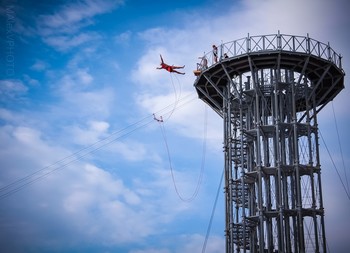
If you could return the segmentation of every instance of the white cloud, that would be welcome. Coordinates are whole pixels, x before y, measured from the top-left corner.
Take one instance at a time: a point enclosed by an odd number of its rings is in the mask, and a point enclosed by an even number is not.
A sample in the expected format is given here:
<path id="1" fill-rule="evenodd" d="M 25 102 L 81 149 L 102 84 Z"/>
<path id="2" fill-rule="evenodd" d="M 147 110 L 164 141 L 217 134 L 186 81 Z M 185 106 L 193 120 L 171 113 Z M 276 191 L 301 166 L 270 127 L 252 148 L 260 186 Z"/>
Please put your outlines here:
<path id="1" fill-rule="evenodd" d="M 201 252 L 202 252 L 203 246 L 205 239 L 203 235 L 196 234 L 193 234 L 189 235 L 184 235 L 179 239 L 183 242 L 179 248 L 176 252 L 190 253 Z M 211 236 L 208 240 L 206 245 L 205 252 L 215 253 L 219 253 L 223 251 L 224 246 L 224 242 L 223 238 L 215 236 Z"/>
<path id="2" fill-rule="evenodd" d="M 62 5 L 57 11 L 52 14 L 40 15 L 37 19 L 37 32 L 42 38 L 45 43 L 59 51 L 66 52 L 71 49 L 79 46 L 86 45 L 91 46 L 97 44 L 95 43 L 102 38 L 96 33 L 81 32 L 82 28 L 92 25 L 94 22 L 93 18 L 98 15 L 110 12 L 122 4 L 123 4 L 123 0 L 105 0 L 103 1 L 87 0 L 71 2 Z"/>
<path id="3" fill-rule="evenodd" d="M 174 235 L 171 244 L 171 248 L 162 247 L 163 242 L 159 242 L 159 248 L 148 248 L 144 249 L 132 250 L 128 253 L 168 253 L 172 252 L 177 253 L 196 253 L 203 252 L 203 245 L 205 240 L 204 236 L 197 234 L 185 234 L 181 235 Z M 222 237 L 211 236 L 208 241 L 204 252 L 217 253 L 222 252 L 224 248 L 224 241 Z"/>
<path id="4" fill-rule="evenodd" d="M 23 95 L 27 93 L 28 89 L 23 83 L 21 80 L 15 79 L 6 79 L 4 80 L 0 80 L 0 94 L 1 100 L 5 99 L 6 98 L 14 98 Z"/>
<path id="5" fill-rule="evenodd" d="M 105 88 L 101 87 L 101 84 L 95 82 L 94 76 L 91 74 L 91 70 L 73 67 L 67 69 L 65 73 L 54 82 L 53 90 L 56 96 L 60 98 L 62 103 L 58 105 L 54 109 L 55 115 L 74 115 L 88 120 L 103 120 L 110 115 L 111 110 L 113 109 L 111 105 L 114 103 L 115 95 L 114 87 L 106 86 Z M 74 111 L 70 110 L 74 107 Z"/>
<path id="6" fill-rule="evenodd" d="M 97 142 L 103 138 L 108 134 L 109 123 L 104 121 L 90 121 L 87 126 L 82 127 L 78 125 L 73 125 L 68 128 L 74 142 L 80 145 L 89 145 L 93 144 Z"/>
<path id="7" fill-rule="evenodd" d="M 34 142 L 35 142 L 39 141 L 40 137 L 40 133 L 36 130 L 25 127 L 19 127 L 15 129 L 13 134 L 16 139 L 20 142 L 24 143 L 25 144 L 31 144 Z"/>
<path id="8" fill-rule="evenodd" d="M 47 69 L 48 67 L 48 63 L 44 62 L 46 61 L 40 60 L 37 59 L 33 65 L 31 67 L 32 70 L 38 71 L 42 71 Z"/>
<path id="9" fill-rule="evenodd" d="M 88 69 L 74 68 L 70 68 L 72 69 L 67 69 L 65 74 L 57 81 L 57 85 L 59 90 L 62 94 L 79 91 L 85 91 L 89 89 L 91 84 L 93 80 L 93 77 Z"/>
<path id="10" fill-rule="evenodd" d="M 90 19 L 97 15 L 112 11 L 114 9 L 118 6 L 124 2 L 121 0 L 106 0 L 102 1 L 88 0 L 83 1 L 69 2 L 69 3 L 62 5 L 60 9 L 53 14 L 44 15 L 40 16 L 38 22 L 41 27 L 51 30 L 45 30 L 46 33 L 56 33 L 59 31 L 64 32 L 68 32 L 75 31 L 75 29 L 71 30 L 71 28 L 76 26 L 81 27 L 91 23 Z"/>
<path id="11" fill-rule="evenodd" d="M 88 124 L 90 125 L 92 130 L 94 130 L 98 132 L 104 132 L 109 129 L 109 124 L 107 122 L 99 121 L 93 121 Z"/>
<path id="12" fill-rule="evenodd" d="M 169 253 L 172 251 L 165 249 L 147 249 L 143 250 L 132 250 L 128 253 Z"/>
<path id="13" fill-rule="evenodd" d="M 132 34 L 132 32 L 131 31 L 128 31 L 124 32 L 115 36 L 114 39 L 114 41 L 118 44 L 127 45 L 129 42 L 131 38 Z"/>
<path id="14" fill-rule="evenodd" d="M 165 50 L 162 48 L 152 48 L 145 53 L 137 62 L 136 68 L 132 74 L 132 80 L 142 86 L 148 87 L 149 89 L 160 88 L 164 90 L 164 83 L 168 83 L 169 79 L 167 75 L 165 80 L 165 75 L 162 75 L 162 71 L 155 69 L 159 66 L 160 60 L 159 55 Z"/>
<path id="15" fill-rule="evenodd" d="M 55 35 L 43 38 L 44 42 L 53 47 L 57 50 L 59 51 L 63 51 L 64 52 L 73 48 L 76 47 L 84 45 L 90 45 L 97 42 L 100 38 L 99 34 L 93 33 L 79 33 L 76 35 Z"/>
<path id="16" fill-rule="evenodd" d="M 24 225 L 34 220 L 31 214 L 40 209 L 53 215 L 54 219 L 50 224 L 58 230 L 63 231 L 69 226 L 69 233 L 76 233 L 73 244 L 92 239 L 110 244 L 134 242 L 157 232 L 159 228 L 172 221 L 179 211 L 188 209 L 183 207 L 173 208 L 172 203 L 175 199 L 169 186 L 169 176 L 156 173 L 152 170 L 147 171 L 153 178 L 151 182 L 144 181 L 133 186 L 126 186 L 124 180 L 92 164 L 83 162 L 80 157 L 74 164 L 70 159 L 62 161 L 38 174 L 39 178 L 45 173 L 58 168 L 61 172 L 49 173 L 50 177 L 45 177 L 45 181 L 34 184 L 32 188 L 17 195 L 14 203 L 7 203 L 13 213 L 17 213 L 16 220 L 7 220 L 22 233 L 29 233 L 28 228 Z M 3 161 L 9 150 L 11 154 L 17 154 L 17 158 L 12 161 L 13 167 L 19 174 L 14 178 L 27 175 L 26 170 L 33 171 L 55 160 L 68 151 L 48 145 L 40 131 L 26 127 L 19 127 L 10 129 L 0 128 L 1 143 L 8 146 L 0 154 Z M 45 241 L 53 240 L 51 233 L 45 233 L 44 219 L 30 225 L 36 231 L 31 234 L 32 239 L 30 245 L 46 245 Z M 102 131 L 106 128 L 105 124 L 94 122 L 91 127 Z M 27 203 L 27 194 L 36 196 L 36 203 Z M 12 170 L 1 171 L 1 179 L 5 180 Z M 10 229 L 6 233 L 17 233 L 17 238 L 23 242 L 20 234 Z M 142 188 L 148 189 L 152 195 L 142 194 Z M 22 204 L 26 205 L 26 212 L 20 212 Z M 37 177 L 24 179 L 24 183 Z M 25 153 L 14 151 L 16 150 L 26 150 Z M 6 185 L 6 181 L 1 181 L 1 185 Z M 134 179 L 139 178 L 138 174 L 134 175 Z M 5 243 L 0 238 L 0 244 Z M 62 224 L 57 223 L 64 220 Z M 11 244 L 11 240 L 6 245 Z M 1 229 L 0 233 L 4 233 Z"/>
<path id="17" fill-rule="evenodd" d="M 88 70 L 79 69 L 76 74 L 77 74 L 78 82 L 79 82 L 85 85 L 88 84 L 89 84 L 93 81 L 93 77 L 86 71 Z"/>
<path id="18" fill-rule="evenodd" d="M 0 109 L 0 119 L 4 120 L 5 121 L 10 124 L 13 124 L 17 122 L 22 122 L 23 118 L 22 115 L 19 115 L 7 109 L 1 108 Z"/>
<path id="19" fill-rule="evenodd" d="M 49 171 L 49 168 L 43 169 L 46 166 L 56 161 L 60 157 L 67 155 L 68 152 L 59 147 L 53 147 L 48 140 L 44 141 L 43 139 L 49 136 L 43 135 L 40 130 L 21 125 L 19 126 L 6 125 L 0 128 L 1 147 L 0 158 L 5 169 L 1 171 L 2 177 L 2 184 L 5 185 L 16 179 L 22 178 L 25 175 L 31 174 L 32 176 L 28 177 L 26 183 L 36 181 L 40 176 Z M 12 123 L 20 123 L 25 124 L 30 121 L 19 121 L 18 119 L 25 120 L 25 117 L 17 117 L 17 120 Z M 14 188 L 21 186 L 24 182 L 21 182 L 18 184 L 13 184 Z M 40 170 L 40 173 L 32 175 L 32 173 Z M 10 187 L 8 191 L 12 191 L 12 187 Z M 1 192 L 2 195 L 5 192 Z"/>
<path id="20" fill-rule="evenodd" d="M 138 142 L 128 139 L 127 142 L 116 142 L 110 145 L 109 150 L 115 152 L 115 153 L 120 155 L 125 159 L 129 161 L 142 161 L 146 159 L 148 157 L 153 157 L 150 154 L 143 143 Z"/>
<path id="21" fill-rule="evenodd" d="M 38 80 L 30 77 L 29 75 L 24 74 L 23 77 L 24 81 L 31 86 L 39 86 L 40 84 Z"/>
<path id="22" fill-rule="evenodd" d="M 84 117 L 88 116 L 90 118 L 104 119 L 109 116 L 112 109 L 111 105 L 113 104 L 114 100 L 114 93 L 112 89 L 108 88 L 96 90 L 87 91 L 71 92 L 64 94 L 64 106 L 68 111 L 70 107 L 71 108 L 75 108 L 76 115 L 80 115 L 80 117 Z M 72 111 L 68 113 L 73 113 Z"/>

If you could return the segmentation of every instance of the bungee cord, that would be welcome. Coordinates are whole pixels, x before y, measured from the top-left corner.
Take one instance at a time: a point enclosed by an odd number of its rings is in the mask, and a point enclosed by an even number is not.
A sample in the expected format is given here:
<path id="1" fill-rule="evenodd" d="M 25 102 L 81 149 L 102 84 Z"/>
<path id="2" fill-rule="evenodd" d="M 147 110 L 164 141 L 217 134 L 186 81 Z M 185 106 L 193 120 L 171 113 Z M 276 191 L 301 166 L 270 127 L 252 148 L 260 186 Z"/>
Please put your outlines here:
<path id="1" fill-rule="evenodd" d="M 333 159 L 329 150 L 326 144 L 322 134 L 320 130 L 319 131 L 320 135 L 323 142 L 327 151 L 334 168 L 338 176 L 341 183 L 348 198 L 350 201 L 350 196 L 349 192 L 348 192 L 346 187 L 338 170 Z"/>
<path id="2" fill-rule="evenodd" d="M 222 184 L 225 170 L 223 169 L 221 177 L 218 188 L 217 189 L 216 195 L 212 210 L 208 225 L 206 234 L 204 242 L 202 248 L 202 253 L 205 253 L 207 244 L 209 237 L 212 225 L 213 220 L 215 213 L 218 200 L 220 191 Z"/>
<path id="3" fill-rule="evenodd" d="M 179 95 L 178 93 L 173 80 L 173 74 L 169 73 L 171 80 L 172 85 L 174 92 L 175 100 L 173 109 L 169 114 L 169 116 L 165 119 L 162 120 L 167 121 L 168 121 L 176 109 L 177 106 L 181 98 L 181 94 L 182 90 L 180 82 L 176 75 L 175 76 L 176 80 L 177 78 L 177 82 L 179 90 Z"/>
<path id="4" fill-rule="evenodd" d="M 333 103 L 332 104 L 333 114 L 335 125 L 338 141 L 338 145 L 339 145 L 342 162 L 344 171 L 344 175 L 346 183 L 347 184 L 345 184 L 335 163 L 330 152 L 326 143 L 320 130 L 319 129 L 320 136 L 328 154 L 335 170 L 341 183 L 346 194 L 349 200 L 350 200 L 350 191 L 349 184 L 346 171 L 345 166 L 342 149 L 341 145 L 339 132 L 337 123 L 336 116 L 334 108 Z"/>
<path id="5" fill-rule="evenodd" d="M 165 147 L 167 152 L 169 167 L 171 175 L 172 180 L 176 194 L 179 198 L 181 200 L 184 202 L 191 202 L 197 197 L 202 181 L 204 173 L 205 162 L 206 154 L 206 150 L 207 128 L 207 108 L 205 105 L 204 128 L 203 144 L 202 151 L 202 156 L 200 170 L 199 175 L 195 189 L 191 196 L 187 198 L 183 197 L 178 188 L 175 177 L 175 173 L 173 167 L 170 151 L 168 143 L 165 129 L 164 124 L 164 122 L 161 117 L 160 119 L 155 118 L 156 120 L 159 124 L 163 138 Z"/>
<path id="6" fill-rule="evenodd" d="M 338 140 L 338 143 L 340 151 L 344 173 L 345 181 L 346 181 L 347 191 L 350 192 L 349 182 L 348 179 L 347 175 L 346 168 L 343 155 L 342 147 L 341 143 L 340 138 L 338 127 L 335 111 L 333 103 L 331 103 L 332 105 L 333 114 L 335 126 Z"/>

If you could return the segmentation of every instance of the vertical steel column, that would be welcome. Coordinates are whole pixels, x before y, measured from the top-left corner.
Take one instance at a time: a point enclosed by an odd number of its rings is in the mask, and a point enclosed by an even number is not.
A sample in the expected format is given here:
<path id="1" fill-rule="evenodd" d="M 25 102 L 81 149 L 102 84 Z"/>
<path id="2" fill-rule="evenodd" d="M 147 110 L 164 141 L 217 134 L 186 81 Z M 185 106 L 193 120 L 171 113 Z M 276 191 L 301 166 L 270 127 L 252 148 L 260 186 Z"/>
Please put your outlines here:
<path id="1" fill-rule="evenodd" d="M 298 240 L 297 240 L 299 252 L 305 252 L 304 235 L 303 222 L 302 209 L 302 205 L 301 182 L 301 177 L 299 167 L 299 152 L 298 133 L 297 118 L 295 98 L 296 94 L 295 87 L 296 89 L 294 82 L 291 86 L 292 94 L 292 114 L 293 136 L 293 149 L 294 157 L 293 161 L 294 165 L 295 180 L 296 182 L 294 190 L 295 190 L 297 196 L 296 197 L 297 218 L 297 228 Z"/>
<path id="2" fill-rule="evenodd" d="M 312 101 L 312 105 L 314 126 L 313 126 L 315 130 L 314 134 L 315 142 L 315 159 L 317 171 L 316 173 L 318 181 L 319 196 L 318 200 L 319 204 L 318 208 L 321 212 L 320 216 L 320 220 L 321 232 L 320 230 L 322 240 L 321 244 L 323 252 L 323 253 L 327 253 L 327 249 L 326 234 L 325 229 L 324 214 L 323 197 L 321 179 L 320 161 L 319 150 L 319 141 L 318 128 L 317 111 L 316 106 L 315 97 L 313 94 Z M 317 236 L 319 235 L 314 235 Z"/>
<path id="3" fill-rule="evenodd" d="M 257 192 L 259 225 L 258 233 L 259 233 L 259 245 L 258 252 L 263 253 L 264 249 L 264 228 L 263 199 L 262 176 L 263 178 L 262 171 L 261 146 L 261 136 L 260 129 L 261 125 L 260 104 L 259 82 L 257 77 L 258 73 L 254 71 L 252 75 L 253 85 L 255 92 L 255 110 L 254 114 L 255 118 L 255 128 L 256 134 L 255 145 L 256 169 L 258 173 L 258 180 L 257 184 L 258 192 Z"/>
<path id="4" fill-rule="evenodd" d="M 243 124 L 243 113 L 242 102 L 242 98 L 238 98 L 239 100 L 239 126 L 240 135 L 239 139 L 240 145 L 240 163 L 241 167 L 240 176 L 242 191 L 241 189 L 242 201 L 242 224 L 243 236 L 242 234 L 243 243 L 242 241 L 243 247 L 243 252 L 245 253 L 247 249 L 247 244 L 248 244 L 247 240 L 248 234 L 245 234 L 249 231 L 247 231 L 246 222 L 246 200 L 251 198 L 245 196 L 249 195 L 246 191 L 245 173 L 244 166 L 245 161 L 244 152 L 245 154 L 244 147 L 244 137 L 242 133 L 243 129 L 245 128 Z M 251 241 L 250 244 L 252 243 Z"/>
<path id="5" fill-rule="evenodd" d="M 284 134 L 280 133 L 281 112 L 280 108 L 281 102 L 280 103 L 281 95 L 281 91 L 279 85 L 279 81 L 280 79 L 278 75 L 280 72 L 275 70 L 274 72 L 274 120 L 275 128 L 274 145 L 275 161 L 275 165 L 277 168 L 277 177 L 275 174 L 276 194 L 276 208 L 278 212 L 277 224 L 278 234 L 277 236 L 278 240 L 278 251 L 283 253 L 284 247 L 284 237 L 283 233 L 284 229 L 283 223 L 284 219 L 283 207 L 282 190 L 282 164 L 285 164 L 284 153 L 282 149 L 284 142 Z"/>
<path id="6" fill-rule="evenodd" d="M 231 130 L 230 115 L 229 88 L 225 88 L 223 92 L 224 96 L 223 101 L 223 117 L 224 127 L 223 125 L 224 131 L 224 146 L 225 168 L 225 203 L 226 217 L 225 215 L 226 220 L 225 222 L 226 226 L 225 230 L 226 240 L 226 253 L 233 253 L 232 242 L 233 238 L 232 221 L 233 216 L 232 209 L 232 198 L 231 179 L 232 163 L 230 137 L 231 139 Z"/>

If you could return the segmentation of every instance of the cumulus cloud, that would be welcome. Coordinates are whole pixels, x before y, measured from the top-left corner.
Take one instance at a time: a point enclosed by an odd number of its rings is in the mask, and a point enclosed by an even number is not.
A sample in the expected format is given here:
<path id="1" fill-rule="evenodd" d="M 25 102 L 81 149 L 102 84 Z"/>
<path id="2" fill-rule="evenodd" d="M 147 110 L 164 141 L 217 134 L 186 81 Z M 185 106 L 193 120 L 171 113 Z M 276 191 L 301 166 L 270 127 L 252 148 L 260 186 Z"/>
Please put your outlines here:
<path id="1" fill-rule="evenodd" d="M 64 106 L 68 111 L 70 107 L 71 108 L 75 108 L 81 117 L 87 116 L 91 117 L 95 117 L 101 119 L 105 118 L 109 116 L 112 109 L 111 106 L 113 104 L 114 96 L 113 90 L 109 88 L 104 88 L 106 89 L 95 90 L 76 92 L 70 92 L 65 94 L 64 99 L 65 104 Z"/>
<path id="2" fill-rule="evenodd" d="M 0 94 L 1 100 L 12 99 L 23 95 L 27 93 L 28 89 L 23 83 L 21 80 L 15 79 L 6 79 L 4 80 L 0 80 Z"/>
<path id="3" fill-rule="evenodd" d="M 41 29 L 41 33 L 46 34 L 61 32 L 62 33 L 71 33 L 92 22 L 90 19 L 97 15 L 112 11 L 112 10 L 124 2 L 121 0 L 106 0 L 102 1 L 88 0 L 83 1 L 69 2 L 69 3 L 62 5 L 60 9 L 53 14 L 41 15 L 38 20 L 39 28 Z"/>
<path id="4" fill-rule="evenodd" d="M 13 124 L 17 122 L 22 122 L 23 120 L 23 119 L 22 115 L 19 115 L 14 113 L 10 110 L 2 108 L 0 108 L 0 119 L 7 122 L 11 124 Z"/>
<path id="5" fill-rule="evenodd" d="M 60 76 L 59 80 L 55 82 L 57 84 L 54 88 L 58 90 L 61 94 L 78 91 L 85 91 L 89 89 L 91 84 L 93 80 L 93 77 L 88 69 L 74 68 L 70 69 L 69 67 L 64 73 L 64 74 Z"/>
<path id="6" fill-rule="evenodd" d="M 129 161 L 142 161 L 146 160 L 147 157 L 152 157 L 146 148 L 146 146 L 142 144 L 144 143 L 134 141 L 129 139 L 128 138 L 127 142 L 117 142 L 113 144 L 109 147 L 109 150 L 114 152 Z"/>
<path id="7" fill-rule="evenodd" d="M 38 71 L 42 71 L 48 68 L 48 64 L 45 61 L 37 59 L 31 67 L 32 70 Z"/>
<path id="8" fill-rule="evenodd" d="M 73 48 L 84 45 L 91 46 L 97 43 L 101 38 L 99 34 L 93 33 L 81 32 L 82 28 L 86 27 L 93 24 L 95 16 L 110 12 L 122 4 L 123 4 L 123 0 L 106 0 L 102 1 L 88 0 L 71 2 L 62 5 L 55 13 L 40 15 L 37 19 L 37 32 L 42 38 L 45 43 L 59 51 L 66 52 Z"/>
<path id="9" fill-rule="evenodd" d="M 26 75 L 23 75 L 23 78 L 25 82 L 26 83 L 33 87 L 38 86 L 40 85 L 39 81 L 36 79 L 32 78 L 28 75 L 24 74 Z"/>
<path id="10" fill-rule="evenodd" d="M 69 67 L 62 73 L 57 73 L 58 78 L 54 82 L 52 89 L 57 97 L 59 97 L 61 101 L 60 105 L 52 108 L 52 113 L 59 115 L 79 115 L 79 118 L 91 118 L 94 120 L 104 120 L 109 116 L 112 109 L 111 105 L 113 104 L 115 97 L 115 90 L 111 87 L 107 86 L 104 88 L 94 83 L 95 79 L 90 70 L 86 68 L 78 68 L 74 67 Z M 74 108 L 74 111 L 73 111 L 69 108 Z"/>
<path id="11" fill-rule="evenodd" d="M 137 250 L 131 250 L 130 253 L 169 253 L 172 252 L 166 249 L 155 249 L 151 248 L 153 249 Z"/>
<path id="12" fill-rule="evenodd" d="M 138 213 L 143 209 L 141 205 L 140 196 L 134 191 L 125 186 L 121 179 L 111 177 L 110 173 L 93 165 L 87 164 L 83 167 L 83 170 L 79 170 L 79 181 L 76 180 L 71 189 L 71 193 L 64 198 L 62 207 L 64 212 L 69 216 L 74 216 L 74 225 L 83 227 L 89 237 L 104 237 L 108 243 L 119 243 L 125 241 L 132 241 L 135 239 L 131 232 L 136 228 L 140 232 L 137 237 L 142 237 L 148 235 L 153 229 L 146 222 L 142 223 L 140 219 L 145 218 Z M 98 215 L 99 223 L 96 223 L 96 213 Z M 113 215 L 114 219 L 110 219 Z"/>
<path id="13" fill-rule="evenodd" d="M 200 252 L 199 248 L 200 249 L 203 249 L 205 239 L 203 235 L 195 234 L 193 234 L 189 235 L 184 235 L 179 239 L 184 242 L 181 244 L 184 246 L 180 247 L 181 251 L 178 252 L 184 252 L 188 253 L 193 252 Z M 216 253 L 222 252 L 222 248 L 224 247 L 224 242 L 223 238 L 215 236 L 212 236 L 208 241 L 205 250 L 205 252 L 209 252 Z"/>
<path id="14" fill-rule="evenodd" d="M 76 47 L 84 45 L 91 45 L 92 43 L 96 43 L 100 38 L 99 34 L 93 33 L 79 33 L 81 34 L 73 35 L 56 35 L 43 38 L 44 42 L 60 51 L 64 52 L 75 47 Z"/>
<path id="15" fill-rule="evenodd" d="M 131 38 L 132 34 L 132 32 L 131 31 L 128 31 L 124 32 L 115 36 L 114 39 L 114 40 L 117 44 L 126 45 L 128 44 Z"/>
<path id="16" fill-rule="evenodd" d="M 138 241 L 145 237 L 157 233 L 158 229 L 173 220 L 180 210 L 180 206 L 174 209 L 172 202 L 176 199 L 169 187 L 170 179 L 165 173 L 154 173 L 155 170 L 148 170 L 154 180 L 147 182 L 135 179 L 140 176 L 134 175 L 134 186 L 126 186 L 123 180 L 117 175 L 124 172 L 119 169 L 117 174 L 113 175 L 109 172 L 92 164 L 79 160 L 60 160 L 63 162 L 55 163 L 43 170 L 37 170 L 57 157 L 69 151 L 52 146 L 46 142 L 41 132 L 27 127 L 7 128 L 7 131 L 3 126 L 0 130 L 1 143 L 8 146 L 0 154 L 2 161 L 8 153 L 15 154 L 14 150 L 29 150 L 18 159 L 13 159 L 13 166 L 18 174 L 21 166 L 23 176 L 30 171 L 39 171 L 35 176 L 27 177 L 21 182 L 25 184 L 44 176 L 45 182 L 35 184 L 29 191 L 22 192 L 16 196 L 16 202 L 9 201 L 5 204 L 10 207 L 11 212 L 16 214 L 16 220 L 9 219 L 6 223 L 17 230 L 10 229 L 0 229 L 1 236 L 0 243 L 4 246 L 7 239 L 6 247 L 13 247 L 19 239 L 22 243 L 21 247 L 25 245 L 23 238 L 28 233 L 31 239 L 28 245 L 32 246 L 36 245 L 49 246 L 46 242 L 58 240 L 65 234 L 75 233 L 73 244 L 89 240 L 102 241 L 109 244 L 114 244 Z M 45 231 L 46 217 L 32 219 L 34 214 L 38 209 L 53 216 L 55 220 L 50 223 L 52 228 L 57 231 L 61 231 L 61 236 L 57 237 L 50 231 Z M 3 187 L 8 182 L 11 170 L 1 171 L 1 180 L 8 180 L 0 182 Z M 106 124 L 99 122 L 92 122 L 91 127 L 102 132 L 107 128 Z M 27 199 L 27 194 L 36 195 L 36 203 L 31 205 L 25 201 L 18 201 Z M 50 171 L 59 170 L 62 171 L 53 177 Z M 16 234 L 16 240 L 10 238 L 10 234 Z M 26 205 L 26 212 L 21 212 L 23 205 Z M 20 185 L 14 184 L 14 189 Z M 69 222 L 69 232 L 66 231 Z M 19 174 L 13 177 L 19 178 Z M 16 233 L 18 229 L 22 233 Z M 183 206 L 182 210 L 188 209 Z M 31 234 L 30 230 L 36 231 Z M 25 226 L 30 223 L 30 227 Z M 55 198 L 51 198 L 54 194 Z"/>
<path id="17" fill-rule="evenodd" d="M 72 137 L 74 140 L 74 142 L 80 145 L 89 145 L 97 142 L 108 134 L 109 123 L 104 121 L 89 121 L 87 125 L 82 127 L 78 125 L 74 125 L 69 127 L 69 131 L 71 132 Z"/>

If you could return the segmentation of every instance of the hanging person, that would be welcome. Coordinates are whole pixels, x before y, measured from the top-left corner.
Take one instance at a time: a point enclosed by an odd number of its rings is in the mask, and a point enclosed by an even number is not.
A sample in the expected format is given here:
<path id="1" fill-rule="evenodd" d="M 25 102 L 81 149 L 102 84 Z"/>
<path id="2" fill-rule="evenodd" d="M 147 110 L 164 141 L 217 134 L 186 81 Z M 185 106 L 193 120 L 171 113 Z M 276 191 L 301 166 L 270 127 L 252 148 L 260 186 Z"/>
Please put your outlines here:
<path id="1" fill-rule="evenodd" d="M 157 67 L 157 69 L 164 69 L 171 73 L 172 72 L 184 75 L 185 73 L 177 71 L 176 69 L 182 69 L 186 66 L 185 65 L 180 67 L 181 66 L 175 66 L 173 65 L 171 66 L 165 63 L 164 62 L 162 56 L 160 55 L 161 60 L 160 67 Z"/>

